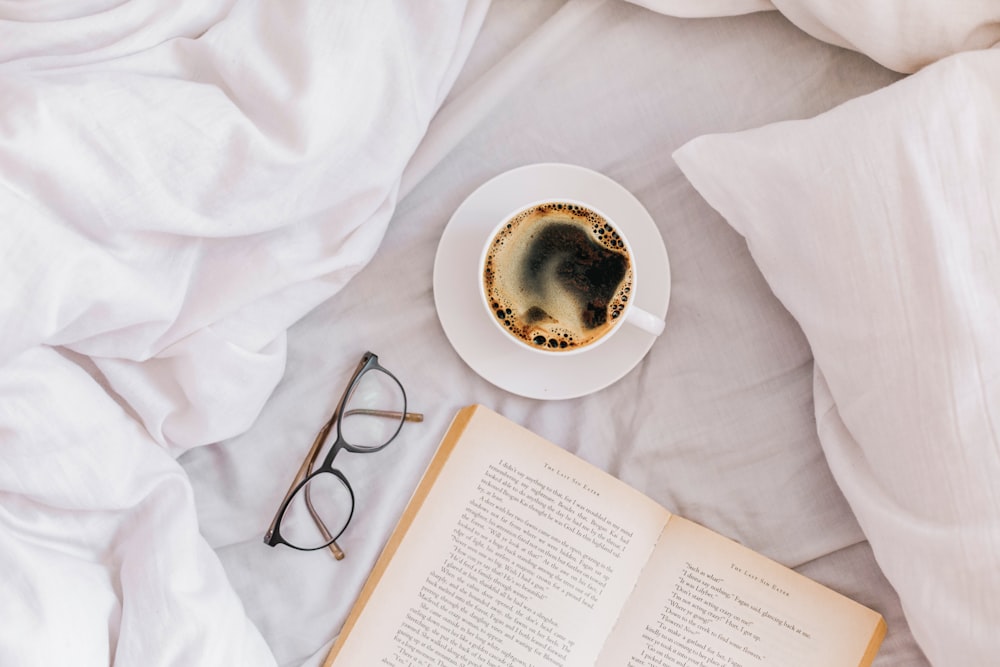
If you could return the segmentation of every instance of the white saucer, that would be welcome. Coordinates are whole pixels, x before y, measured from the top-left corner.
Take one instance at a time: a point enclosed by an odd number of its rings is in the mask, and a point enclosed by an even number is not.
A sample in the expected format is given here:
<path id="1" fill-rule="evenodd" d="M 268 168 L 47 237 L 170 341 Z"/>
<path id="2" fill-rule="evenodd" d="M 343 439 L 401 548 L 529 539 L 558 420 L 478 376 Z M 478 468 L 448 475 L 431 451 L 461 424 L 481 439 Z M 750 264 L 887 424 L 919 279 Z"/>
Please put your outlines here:
<path id="1" fill-rule="evenodd" d="M 666 317 L 671 283 L 668 256 L 661 237 L 651 216 L 633 195 L 611 179 L 591 170 L 569 164 L 536 164 L 517 168 L 499 175 L 479 187 L 456 210 L 442 234 L 435 259 L 433 285 L 436 309 L 446 335 L 459 356 L 479 375 L 505 391 L 534 399 L 566 399 L 582 396 L 604 388 L 627 374 L 646 354 L 657 337 L 626 324 L 614 336 L 594 349 L 571 355 L 543 355 L 522 347 L 492 324 L 479 296 L 478 260 L 486 238 L 501 218 L 518 208 L 540 199 L 570 199 L 588 203 L 607 214 L 627 236 L 633 249 L 638 270 L 635 304 L 651 313 Z"/>

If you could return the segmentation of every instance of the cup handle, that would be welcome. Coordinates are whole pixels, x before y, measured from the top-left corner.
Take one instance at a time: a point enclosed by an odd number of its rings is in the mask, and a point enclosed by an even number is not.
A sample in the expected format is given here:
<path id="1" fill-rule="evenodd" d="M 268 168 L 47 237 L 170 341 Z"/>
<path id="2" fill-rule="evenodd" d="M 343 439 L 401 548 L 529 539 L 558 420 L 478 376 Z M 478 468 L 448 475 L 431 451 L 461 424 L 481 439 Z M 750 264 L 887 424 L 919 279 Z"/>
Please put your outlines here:
<path id="1" fill-rule="evenodd" d="M 659 336 L 663 331 L 665 326 L 665 321 L 661 318 L 637 307 L 633 305 L 627 309 L 625 321 L 629 324 L 636 326 L 649 333 L 655 336 Z"/>

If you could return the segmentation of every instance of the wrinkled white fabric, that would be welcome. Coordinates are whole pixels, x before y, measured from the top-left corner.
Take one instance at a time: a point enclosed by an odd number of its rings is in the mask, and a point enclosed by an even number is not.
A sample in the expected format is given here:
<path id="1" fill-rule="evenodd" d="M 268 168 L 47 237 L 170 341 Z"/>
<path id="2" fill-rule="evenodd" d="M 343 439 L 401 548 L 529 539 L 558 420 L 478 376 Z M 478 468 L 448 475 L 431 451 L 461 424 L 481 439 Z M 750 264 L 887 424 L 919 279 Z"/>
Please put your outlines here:
<path id="1" fill-rule="evenodd" d="M 0 376 L 0 430 L 3 442 L 3 463 L 0 472 L 3 502 L 0 510 L 1 560 L 5 577 L 0 665 L 80 664 L 89 665 L 272 664 L 268 649 L 246 617 L 240 600 L 233 594 L 217 558 L 199 534 L 190 483 L 180 466 L 76 361 L 53 348 L 39 346 L 6 363 Z"/>
<path id="2" fill-rule="evenodd" d="M 430 5 L 386 2 L 220 1 L 204 3 L 0 3 L 0 352 L 0 528 L 5 586 L 0 601 L 0 665 L 268 665 L 274 662 L 198 530 L 190 483 L 173 458 L 187 449 L 235 435 L 250 426 L 284 370 L 286 328 L 344 286 L 375 252 L 395 205 L 400 175 L 463 63 L 488 5 L 482 1 Z"/>

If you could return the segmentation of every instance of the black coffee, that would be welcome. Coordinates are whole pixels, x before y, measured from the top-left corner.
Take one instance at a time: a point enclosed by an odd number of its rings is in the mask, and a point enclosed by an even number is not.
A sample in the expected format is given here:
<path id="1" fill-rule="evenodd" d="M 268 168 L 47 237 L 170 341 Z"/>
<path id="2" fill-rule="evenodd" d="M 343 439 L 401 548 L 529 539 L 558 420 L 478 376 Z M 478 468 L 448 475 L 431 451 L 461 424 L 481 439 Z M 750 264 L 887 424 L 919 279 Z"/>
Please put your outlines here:
<path id="1" fill-rule="evenodd" d="M 483 287 L 494 314 L 512 335 L 534 346 L 555 351 L 571 350 L 595 343 L 616 324 L 632 291 L 633 272 L 628 252 L 617 230 L 601 215 L 581 205 L 562 202 L 547 202 L 520 213 L 508 222 L 493 239 L 484 264 Z"/>

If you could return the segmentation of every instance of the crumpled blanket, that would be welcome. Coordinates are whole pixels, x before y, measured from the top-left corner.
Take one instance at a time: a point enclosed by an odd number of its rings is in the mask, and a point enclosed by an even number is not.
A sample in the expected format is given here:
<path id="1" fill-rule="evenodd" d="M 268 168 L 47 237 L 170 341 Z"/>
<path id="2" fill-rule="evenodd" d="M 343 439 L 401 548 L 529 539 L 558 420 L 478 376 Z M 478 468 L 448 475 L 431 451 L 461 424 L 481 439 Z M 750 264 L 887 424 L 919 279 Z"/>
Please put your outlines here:
<path id="1" fill-rule="evenodd" d="M 132 3 L 96 1 L 0 4 L 0 412 L 0 569 L 5 573 L 0 598 L 0 665 L 269 665 L 275 662 L 198 530 L 190 484 L 175 458 L 190 448 L 228 437 L 247 429 L 283 372 L 286 328 L 343 287 L 376 251 L 394 207 L 402 171 L 463 63 L 487 8 L 485 0 L 428 4 L 385 0 L 335 3 L 222 0 Z"/>

